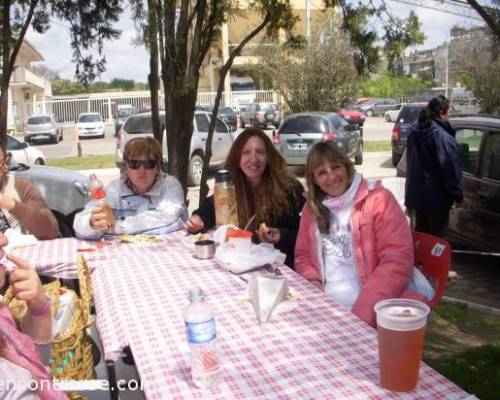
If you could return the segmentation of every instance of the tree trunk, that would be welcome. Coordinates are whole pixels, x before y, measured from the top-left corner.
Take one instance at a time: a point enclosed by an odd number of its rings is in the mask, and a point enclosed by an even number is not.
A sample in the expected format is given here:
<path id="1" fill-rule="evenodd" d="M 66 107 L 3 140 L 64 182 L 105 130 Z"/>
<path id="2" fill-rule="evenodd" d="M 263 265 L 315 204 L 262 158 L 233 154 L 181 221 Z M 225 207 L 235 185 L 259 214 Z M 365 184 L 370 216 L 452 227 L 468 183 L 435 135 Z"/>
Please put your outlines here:
<path id="1" fill-rule="evenodd" d="M 236 56 L 240 53 L 241 49 L 254 37 L 261 31 L 262 31 L 271 20 L 271 16 L 268 12 L 263 21 L 252 31 L 239 44 L 231 53 L 228 59 L 222 68 L 220 74 L 218 87 L 209 127 L 209 130 L 206 142 L 206 147 L 203 164 L 203 170 L 200 185 L 199 206 L 200 208 L 207 197 L 209 189 L 207 183 L 209 164 L 212 153 L 212 145 L 213 135 L 215 128 L 215 124 L 220 102 L 224 88 L 224 83 L 226 76 L 232 65 Z"/>
<path id="2" fill-rule="evenodd" d="M 10 14 L 11 0 L 3 0 L 2 21 L 2 67 L 0 103 L 0 140 L 5 143 L 7 131 L 8 94 L 9 85 L 16 59 L 25 36 L 27 30 L 31 23 L 38 0 L 32 0 L 29 4 L 29 9 L 26 18 L 12 49 L 11 45 L 12 37 L 12 33 L 10 23 Z"/>
<path id="3" fill-rule="evenodd" d="M 163 138 L 163 127 L 161 126 L 159 114 L 159 101 L 158 97 L 159 89 L 158 53 L 158 31 L 157 23 L 158 5 L 156 0 L 148 0 L 148 14 L 149 34 L 150 56 L 150 72 L 148 76 L 148 80 L 150 87 L 150 95 L 152 119 L 152 126 L 154 137 L 161 145 Z"/>

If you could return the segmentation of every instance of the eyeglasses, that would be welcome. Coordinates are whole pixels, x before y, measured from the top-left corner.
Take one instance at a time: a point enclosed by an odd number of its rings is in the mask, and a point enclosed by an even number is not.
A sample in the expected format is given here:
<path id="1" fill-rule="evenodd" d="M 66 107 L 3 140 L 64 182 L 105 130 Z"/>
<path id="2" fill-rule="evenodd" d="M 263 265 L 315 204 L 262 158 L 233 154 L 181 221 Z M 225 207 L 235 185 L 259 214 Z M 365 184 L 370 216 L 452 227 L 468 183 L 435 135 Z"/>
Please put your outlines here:
<path id="1" fill-rule="evenodd" d="M 139 169 L 141 165 L 147 170 L 153 169 L 157 166 L 157 161 L 155 160 L 137 160 L 131 159 L 129 160 L 125 160 L 126 163 L 129 168 L 134 170 Z"/>

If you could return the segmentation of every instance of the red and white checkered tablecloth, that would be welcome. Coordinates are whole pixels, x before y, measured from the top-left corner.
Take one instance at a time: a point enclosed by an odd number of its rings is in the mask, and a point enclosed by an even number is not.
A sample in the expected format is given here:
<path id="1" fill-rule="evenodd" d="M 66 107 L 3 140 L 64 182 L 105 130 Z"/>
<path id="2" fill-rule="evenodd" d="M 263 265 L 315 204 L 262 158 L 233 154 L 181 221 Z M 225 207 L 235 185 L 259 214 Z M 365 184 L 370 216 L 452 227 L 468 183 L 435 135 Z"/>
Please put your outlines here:
<path id="1" fill-rule="evenodd" d="M 65 279 L 73 279 L 77 278 L 77 272 L 76 265 L 78 253 L 84 254 L 92 271 L 101 264 L 112 258 L 120 257 L 124 247 L 129 245 L 116 240 L 112 241 L 105 241 L 103 247 L 98 249 L 95 241 L 86 241 L 73 238 L 61 238 L 53 240 L 38 241 L 36 245 L 18 248 L 14 248 L 11 252 L 26 261 L 36 269 L 40 274 L 53 276 Z"/>
<path id="2" fill-rule="evenodd" d="M 171 234 L 163 245 L 123 247 L 122 256 L 110 259 L 93 273 L 93 281 L 98 330 L 102 340 L 106 359 L 114 359 L 125 345 L 130 346 L 148 399 L 318 399 L 383 399 L 394 398 L 417 399 L 465 399 L 468 395 L 463 390 L 427 366 L 422 364 L 419 384 L 415 391 L 400 395 L 380 389 L 376 332 L 286 267 L 281 268 L 299 297 L 298 306 L 293 310 L 276 315 L 261 329 L 251 306 L 238 300 L 239 295 L 245 291 L 246 283 L 220 268 L 211 260 L 202 261 L 192 257 L 193 250 L 187 247 L 180 238 L 181 233 Z M 215 307 L 219 350 L 223 368 L 218 385 L 210 390 L 200 390 L 193 386 L 190 375 L 189 352 L 184 329 L 183 312 L 188 303 L 188 290 L 195 285 L 201 286 L 207 295 L 207 300 Z"/>

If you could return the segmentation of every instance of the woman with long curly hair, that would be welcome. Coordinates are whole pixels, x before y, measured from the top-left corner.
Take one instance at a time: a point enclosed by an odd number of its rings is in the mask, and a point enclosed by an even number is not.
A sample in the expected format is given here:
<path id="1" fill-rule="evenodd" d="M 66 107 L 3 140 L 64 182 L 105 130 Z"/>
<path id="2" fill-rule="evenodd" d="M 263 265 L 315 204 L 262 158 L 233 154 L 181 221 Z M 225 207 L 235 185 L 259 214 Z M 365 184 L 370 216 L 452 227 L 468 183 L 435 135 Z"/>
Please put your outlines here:
<path id="1" fill-rule="evenodd" d="M 289 173 L 285 161 L 275 148 L 268 136 L 261 129 L 247 128 L 237 138 L 231 148 L 226 160 L 226 168 L 230 171 L 235 187 L 238 215 L 238 224 L 241 228 L 251 221 L 249 229 L 256 230 L 261 223 L 265 223 L 268 227 L 266 231 L 257 232 L 259 240 L 271 243 L 287 256 L 285 264 L 293 268 L 293 255 L 300 218 L 300 213 L 305 201 L 303 194 L 304 190 L 299 181 Z M 210 196 L 200 209 L 195 210 L 187 224 L 187 230 L 193 233 L 209 230 L 215 226 L 215 212 L 213 196 Z"/>

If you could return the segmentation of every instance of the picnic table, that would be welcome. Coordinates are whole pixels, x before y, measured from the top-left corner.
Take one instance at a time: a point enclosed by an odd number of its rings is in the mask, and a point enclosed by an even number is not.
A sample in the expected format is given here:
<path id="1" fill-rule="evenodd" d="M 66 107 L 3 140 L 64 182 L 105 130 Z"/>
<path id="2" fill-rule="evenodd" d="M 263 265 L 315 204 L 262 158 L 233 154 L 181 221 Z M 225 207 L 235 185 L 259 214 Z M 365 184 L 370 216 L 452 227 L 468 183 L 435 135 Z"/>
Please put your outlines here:
<path id="1" fill-rule="evenodd" d="M 114 243 L 101 249 L 84 253 L 91 267 L 97 328 L 103 345 L 105 359 L 112 364 L 126 346 L 130 347 L 147 399 L 295 399 L 383 399 L 394 398 L 417 399 L 466 399 L 470 395 L 422 362 L 418 387 L 410 393 L 398 394 L 380 388 L 376 331 L 284 265 L 279 267 L 297 298 L 297 304 L 288 311 L 276 314 L 261 328 L 250 304 L 242 300 L 247 283 L 219 266 L 214 260 L 201 260 L 194 258 L 194 249 L 185 241 L 185 231 L 166 235 L 162 243 L 136 244 Z M 183 312 L 188 303 L 188 290 L 195 286 L 201 286 L 215 310 L 219 351 L 222 368 L 219 384 L 209 390 L 200 390 L 193 385 L 190 374 L 189 351 L 184 329 Z M 40 243 L 35 247 L 16 252 L 42 272 L 70 275 L 76 264 L 76 250 L 90 244 L 76 239 L 59 239 Z"/>

